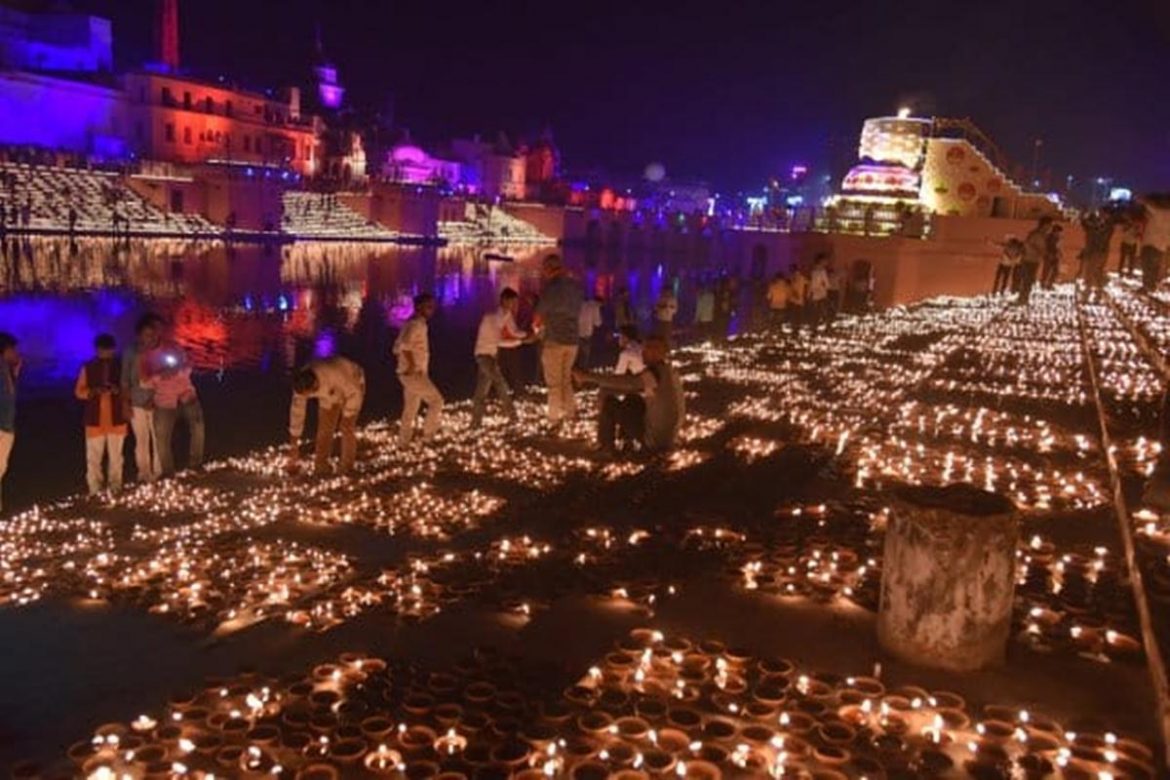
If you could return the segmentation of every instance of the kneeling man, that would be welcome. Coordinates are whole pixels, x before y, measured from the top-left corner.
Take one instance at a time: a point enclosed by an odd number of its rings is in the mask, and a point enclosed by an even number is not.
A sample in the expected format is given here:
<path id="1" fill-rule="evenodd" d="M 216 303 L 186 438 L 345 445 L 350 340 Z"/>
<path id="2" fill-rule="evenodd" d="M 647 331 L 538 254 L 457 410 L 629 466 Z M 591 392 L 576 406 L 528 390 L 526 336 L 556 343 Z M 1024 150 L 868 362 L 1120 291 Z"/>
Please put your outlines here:
<path id="1" fill-rule="evenodd" d="M 618 434 L 627 441 L 637 442 L 648 452 L 662 452 L 674 447 L 685 413 L 685 401 L 680 379 L 667 359 L 667 343 L 659 337 L 645 340 L 642 351 L 644 366 L 640 373 L 623 375 L 577 371 L 573 372 L 574 379 L 581 384 L 594 384 L 601 389 L 598 441 L 601 452 L 613 455 Z"/>

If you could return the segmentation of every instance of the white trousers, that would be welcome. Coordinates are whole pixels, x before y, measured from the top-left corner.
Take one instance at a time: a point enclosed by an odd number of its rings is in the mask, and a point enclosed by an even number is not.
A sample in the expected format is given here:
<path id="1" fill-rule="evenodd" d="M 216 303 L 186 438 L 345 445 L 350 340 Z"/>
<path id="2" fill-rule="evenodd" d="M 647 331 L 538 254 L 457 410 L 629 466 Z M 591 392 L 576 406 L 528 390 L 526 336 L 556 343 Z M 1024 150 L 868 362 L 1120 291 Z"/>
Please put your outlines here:
<path id="1" fill-rule="evenodd" d="M 131 427 L 135 440 L 135 457 L 139 481 L 146 482 L 155 481 L 161 472 L 158 449 L 155 440 L 153 417 L 153 410 L 136 406 L 131 409 Z"/>
<path id="2" fill-rule="evenodd" d="M 442 395 L 427 375 L 422 373 L 397 375 L 403 387 L 404 398 L 399 437 L 401 444 L 409 444 L 413 436 L 417 416 L 421 405 L 425 402 L 428 405 L 423 428 L 424 441 L 432 438 L 438 430 L 440 423 L 440 417 L 444 403 Z"/>
<path id="3" fill-rule="evenodd" d="M 86 474 L 88 490 L 90 495 L 98 494 L 105 486 L 114 491 L 120 490 L 123 482 L 123 449 L 125 434 L 109 434 L 98 436 L 86 436 L 87 469 Z M 108 456 L 108 482 L 103 473 L 103 460 Z"/>
<path id="4" fill-rule="evenodd" d="M 0 508 L 2 508 L 2 482 L 8 468 L 10 456 L 14 443 L 14 433 L 5 431 L 0 431 Z"/>

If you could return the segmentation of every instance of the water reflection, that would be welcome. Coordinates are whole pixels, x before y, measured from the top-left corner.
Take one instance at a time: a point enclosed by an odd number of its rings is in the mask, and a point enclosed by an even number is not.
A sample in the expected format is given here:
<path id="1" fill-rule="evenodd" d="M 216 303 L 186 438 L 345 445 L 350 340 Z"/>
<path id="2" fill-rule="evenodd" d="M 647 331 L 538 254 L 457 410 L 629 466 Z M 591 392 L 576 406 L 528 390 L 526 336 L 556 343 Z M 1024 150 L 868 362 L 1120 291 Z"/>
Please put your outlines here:
<path id="1" fill-rule="evenodd" d="M 341 351 L 368 363 L 384 362 L 389 333 L 410 313 L 410 298 L 421 290 L 433 290 L 441 302 L 441 313 L 433 327 L 437 358 L 469 357 L 477 321 L 504 285 L 517 289 L 530 302 L 538 290 L 539 249 L 512 262 L 487 261 L 483 247 L 407 247 L 367 244 L 301 243 L 289 246 L 228 246 L 220 243 L 154 240 L 131 241 L 37 239 L 5 242 L 0 253 L 0 327 L 18 335 L 26 355 L 25 393 L 66 395 L 79 367 L 91 354 L 94 334 L 109 330 L 124 343 L 131 337 L 134 319 L 147 308 L 157 310 L 174 323 L 175 336 L 203 372 L 282 372 L 311 355 Z M 631 290 L 635 308 L 644 320 L 649 318 L 653 301 L 665 285 L 674 288 L 685 305 L 679 319 L 685 320 L 695 281 L 712 270 L 694 267 L 686 257 L 669 259 L 600 257 L 568 252 L 569 263 L 579 269 L 585 286 L 608 299 L 623 285 Z"/>

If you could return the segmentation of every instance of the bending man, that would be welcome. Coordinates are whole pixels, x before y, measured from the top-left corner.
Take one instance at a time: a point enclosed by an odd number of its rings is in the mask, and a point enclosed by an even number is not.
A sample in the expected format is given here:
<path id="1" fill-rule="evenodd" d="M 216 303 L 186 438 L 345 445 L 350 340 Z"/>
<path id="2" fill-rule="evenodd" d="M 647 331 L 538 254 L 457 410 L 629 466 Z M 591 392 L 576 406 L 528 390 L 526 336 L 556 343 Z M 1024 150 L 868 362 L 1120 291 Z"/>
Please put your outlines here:
<path id="1" fill-rule="evenodd" d="M 309 363 L 294 375 L 289 427 L 292 464 L 296 465 L 300 455 L 300 442 L 305 426 L 305 419 L 308 401 L 314 398 L 318 400 L 318 425 L 315 448 L 315 469 L 318 474 L 325 473 L 332 453 L 334 437 L 340 427 L 341 437 L 341 473 L 347 473 L 353 466 L 357 451 L 356 424 L 365 396 L 365 377 L 363 369 L 354 362 L 342 357 L 332 357 Z"/>

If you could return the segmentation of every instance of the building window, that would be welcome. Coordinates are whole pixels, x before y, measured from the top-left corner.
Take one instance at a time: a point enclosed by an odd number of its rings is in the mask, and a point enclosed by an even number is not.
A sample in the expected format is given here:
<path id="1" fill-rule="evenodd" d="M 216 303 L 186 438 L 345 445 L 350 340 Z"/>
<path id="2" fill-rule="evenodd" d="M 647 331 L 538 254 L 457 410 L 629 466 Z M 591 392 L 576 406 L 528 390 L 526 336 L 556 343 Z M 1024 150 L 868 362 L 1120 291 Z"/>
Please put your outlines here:
<path id="1" fill-rule="evenodd" d="M 175 126 L 171 123 L 167 123 L 165 126 L 165 138 L 167 142 L 171 143 L 175 143 Z"/>
<path id="2" fill-rule="evenodd" d="M 244 152 L 251 152 L 251 137 L 248 135 L 244 135 Z"/>
<path id="3" fill-rule="evenodd" d="M 228 100 L 225 104 L 225 114 L 229 117 L 233 116 L 233 105 L 232 101 Z"/>
<path id="4" fill-rule="evenodd" d="M 163 105 L 168 106 L 174 105 L 174 98 L 171 89 L 168 87 L 163 87 L 161 91 L 161 101 Z"/>
<path id="5" fill-rule="evenodd" d="M 183 103 L 185 109 L 190 110 L 192 106 L 192 96 L 190 92 L 184 92 L 184 99 Z"/>
<path id="6" fill-rule="evenodd" d="M 205 109 L 206 113 L 214 113 L 214 103 L 213 98 L 209 96 L 205 101 Z"/>
<path id="7" fill-rule="evenodd" d="M 188 145 L 192 144 L 192 131 L 190 127 L 184 127 L 184 143 Z"/>

